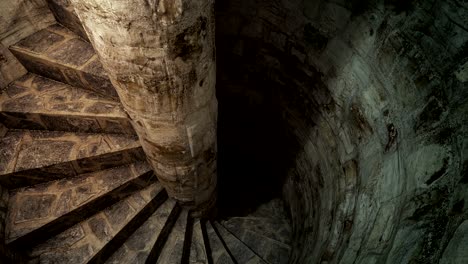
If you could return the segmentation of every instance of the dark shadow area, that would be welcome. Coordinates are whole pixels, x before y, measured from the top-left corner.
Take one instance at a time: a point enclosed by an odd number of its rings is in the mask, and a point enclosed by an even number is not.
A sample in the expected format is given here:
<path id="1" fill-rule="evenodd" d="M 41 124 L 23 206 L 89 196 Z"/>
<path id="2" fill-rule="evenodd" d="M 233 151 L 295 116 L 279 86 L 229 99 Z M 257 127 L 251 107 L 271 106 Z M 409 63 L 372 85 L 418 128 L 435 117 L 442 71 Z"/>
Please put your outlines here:
<path id="1" fill-rule="evenodd" d="M 310 41 L 305 43 L 299 39 L 285 37 L 283 46 L 274 45 L 270 37 L 256 31 L 252 22 L 254 18 L 247 15 L 255 12 L 255 4 L 251 5 L 249 1 L 240 1 L 221 0 L 216 2 L 216 49 L 217 71 L 218 125 L 218 212 L 221 217 L 246 215 L 254 210 L 260 205 L 274 198 L 281 198 L 283 186 L 291 169 L 295 168 L 297 155 L 304 151 L 304 144 L 311 141 L 311 133 L 324 111 L 334 112 L 335 103 L 323 79 L 323 75 L 307 63 L 298 53 L 305 54 L 306 49 L 323 49 L 329 40 L 317 30 L 311 27 L 305 33 Z M 304 184 L 304 179 L 295 177 L 291 179 L 298 184 Z M 259 34 L 241 32 L 251 29 Z M 265 23 L 262 27 L 274 27 Z"/>
<path id="2" fill-rule="evenodd" d="M 219 212 L 221 216 L 244 215 L 254 210 L 257 206 L 270 200 L 281 196 L 281 190 L 289 165 L 288 156 L 288 128 L 281 118 L 281 110 L 274 93 L 273 84 L 256 76 L 249 75 L 248 79 L 239 81 L 218 79 L 217 94 L 219 104 L 218 131 L 218 186 Z M 229 61 L 224 65 L 217 65 L 225 71 L 234 70 L 241 65 Z M 222 55 L 217 58 L 220 63 L 224 61 Z"/>
<path id="3" fill-rule="evenodd" d="M 257 62 L 258 58 L 254 53 L 242 57 L 230 52 L 229 40 L 222 38 L 217 40 L 217 73 L 218 126 L 218 212 L 220 217 L 237 216 L 242 216 L 252 212 L 260 205 L 273 199 L 281 197 L 282 187 L 287 176 L 288 169 L 294 166 L 295 158 L 299 145 L 292 133 L 292 129 L 286 118 L 282 92 L 289 88 L 269 79 L 268 67 Z"/>

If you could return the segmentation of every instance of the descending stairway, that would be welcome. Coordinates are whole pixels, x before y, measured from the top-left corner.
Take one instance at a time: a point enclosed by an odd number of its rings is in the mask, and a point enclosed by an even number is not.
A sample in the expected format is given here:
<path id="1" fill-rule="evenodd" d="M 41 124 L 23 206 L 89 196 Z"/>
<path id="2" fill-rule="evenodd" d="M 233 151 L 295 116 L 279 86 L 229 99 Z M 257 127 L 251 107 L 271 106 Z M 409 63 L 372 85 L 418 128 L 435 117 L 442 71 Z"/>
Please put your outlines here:
<path id="1" fill-rule="evenodd" d="M 192 218 L 189 212 L 168 196 L 154 175 L 128 118 L 121 106 L 115 91 L 90 44 L 73 32 L 58 24 L 42 30 L 20 41 L 9 48 L 30 73 L 10 84 L 0 96 L 0 122 L 10 130 L 0 141 L 0 185 L 9 190 L 8 212 L 5 223 L 5 248 L 19 256 L 10 263 L 162 263 L 240 263 L 287 263 L 290 249 L 290 229 L 283 212 L 277 209 L 283 207 L 275 200 L 248 216 L 231 218 L 220 221 Z"/>

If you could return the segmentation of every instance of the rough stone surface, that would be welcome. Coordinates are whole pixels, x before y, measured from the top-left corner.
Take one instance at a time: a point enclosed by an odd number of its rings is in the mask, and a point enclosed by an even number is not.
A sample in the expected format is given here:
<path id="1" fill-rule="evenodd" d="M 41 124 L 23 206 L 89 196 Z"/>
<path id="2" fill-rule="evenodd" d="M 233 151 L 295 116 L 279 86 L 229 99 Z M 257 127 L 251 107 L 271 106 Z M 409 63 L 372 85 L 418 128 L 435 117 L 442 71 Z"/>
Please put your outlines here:
<path id="1" fill-rule="evenodd" d="M 234 262 L 226 249 L 223 244 L 221 240 L 216 233 L 216 232 L 209 221 L 208 221 L 205 226 L 207 234 L 208 241 L 205 241 L 210 249 L 211 253 L 211 258 L 213 263 L 216 264 L 230 264 L 234 263 Z"/>
<path id="2" fill-rule="evenodd" d="M 0 5 L 0 40 L 1 44 L 7 47 L 28 36 L 55 23 L 54 18 L 47 5 L 44 1 L 34 0 L 20 0 L 16 1 L 3 1 Z"/>
<path id="3" fill-rule="evenodd" d="M 241 232 L 244 230 L 248 230 L 269 238 L 285 244 L 291 244 L 291 234 L 290 223 L 282 219 L 277 219 L 262 217 L 252 217 L 249 216 L 245 217 L 235 217 L 221 223 L 231 230 L 237 232 Z"/>
<path id="4" fill-rule="evenodd" d="M 77 264 L 86 263 L 106 245 L 114 236 L 118 234 L 127 223 L 148 203 L 154 198 L 159 191 L 162 191 L 162 187 L 157 183 L 151 185 L 144 189 L 115 204 L 107 209 L 76 225 L 42 244 L 35 247 L 31 250 L 31 256 L 37 259 L 41 263 L 64 263 Z M 143 204 L 136 202 L 136 196 L 142 197 L 145 202 Z M 121 221 L 111 221 L 118 216 Z"/>
<path id="5" fill-rule="evenodd" d="M 260 258 L 268 263 L 277 264 L 284 264 L 288 263 L 291 250 L 290 245 L 281 242 L 246 228 L 243 226 L 240 227 L 228 222 L 222 225 L 230 232 L 239 240 L 241 241 L 257 255 L 261 257 Z"/>
<path id="6" fill-rule="evenodd" d="M 28 71 L 74 86 L 90 90 L 99 94 L 113 99 L 118 101 L 118 96 L 114 88 L 103 69 L 99 65 L 99 59 L 95 53 L 93 47 L 87 42 L 71 31 L 57 24 L 55 24 L 39 31 L 21 40 L 9 48 L 12 52 Z"/>
<path id="7" fill-rule="evenodd" d="M 124 263 L 133 263 L 144 264 L 152 248 L 171 212 L 176 204 L 175 200 L 169 199 L 157 209 L 155 213 L 147 219 L 143 225 L 135 231 L 129 239 L 127 239 L 123 246 L 118 249 L 105 263 L 113 264 Z"/>
<path id="8" fill-rule="evenodd" d="M 225 243 L 231 253 L 237 262 L 238 263 L 255 264 L 259 263 L 264 264 L 268 262 L 263 261 L 260 257 L 241 241 L 232 234 L 227 230 L 219 223 L 215 222 L 214 226 Z"/>
<path id="9" fill-rule="evenodd" d="M 192 237 L 190 249 L 189 263 L 192 264 L 207 264 L 209 263 L 202 231 L 202 227 L 201 223 L 199 219 L 196 219 L 194 222 L 192 232 Z"/>
<path id="10" fill-rule="evenodd" d="M 148 164 L 142 162 L 142 164 L 135 164 L 87 174 L 80 175 L 74 178 L 45 183 L 31 187 L 17 189 L 11 192 L 8 208 L 8 219 L 6 227 L 6 241 L 9 243 L 17 238 L 26 234 L 30 231 L 37 229 L 79 208 L 86 208 L 90 203 L 95 201 L 109 198 L 109 192 L 141 176 L 142 174 L 151 170 Z M 135 170 L 137 166 L 140 167 L 139 171 Z M 142 171 L 141 167 L 147 168 Z"/>
<path id="11" fill-rule="evenodd" d="M 87 41 L 87 36 L 80 21 L 75 12 L 69 0 L 47 0 L 47 3 L 56 20 L 61 24 L 75 33 Z"/>
<path id="12" fill-rule="evenodd" d="M 72 0 L 73 5 L 92 43 L 117 90 L 124 107 L 129 114 L 147 156 L 161 182 L 165 187 L 169 195 L 202 213 L 212 207 L 216 199 L 216 136 L 217 102 L 215 95 L 214 19 L 214 4 L 212 0 L 198 1 L 188 1 L 184 0 L 149 2 L 139 0 L 115 3 L 92 0 Z"/>
<path id="13" fill-rule="evenodd" d="M 454 234 L 446 248 L 439 263 L 443 264 L 454 263 L 466 263 L 468 260 L 468 253 L 466 249 L 468 242 L 468 220 L 465 220 L 456 230 Z"/>
<path id="14" fill-rule="evenodd" d="M 168 238 L 165 243 L 161 253 L 157 260 L 157 264 L 176 264 L 181 263 L 186 229 L 187 221 L 189 214 L 188 210 L 182 210 L 177 220 L 170 233 Z"/>
<path id="15" fill-rule="evenodd" d="M 17 129 L 32 129 L 94 133 L 104 133 L 135 134 L 135 133 L 126 114 L 118 103 L 91 91 L 80 88 L 74 87 L 61 83 L 33 74 L 29 74 L 14 82 L 8 86 L 0 97 L 0 119 L 7 127 Z"/>
<path id="16" fill-rule="evenodd" d="M 460 224 L 467 219 L 466 180 L 468 144 L 466 139 L 468 110 L 466 72 L 468 36 L 466 2 L 454 0 L 434 1 L 249 1 L 225 1 L 217 3 L 217 27 L 218 99 L 220 103 L 220 121 L 234 129 L 245 123 L 233 123 L 236 119 L 222 120 L 222 104 L 232 108 L 233 116 L 245 117 L 262 111 L 261 102 L 271 101 L 273 110 L 257 119 L 270 118 L 273 114 L 287 132 L 283 138 L 275 138 L 270 144 L 286 141 L 286 147 L 276 152 L 289 177 L 282 178 L 284 195 L 292 220 L 292 251 L 290 263 L 438 263 Z M 245 149 L 269 150 L 268 146 L 258 144 Z M 249 127 L 245 135 L 256 135 Z M 249 109 L 242 113 L 239 108 Z"/>
<path id="17" fill-rule="evenodd" d="M 0 89 L 2 90 L 15 80 L 19 78 L 27 73 L 27 71 L 8 49 L 0 43 Z"/>
<path id="18" fill-rule="evenodd" d="M 38 183 L 95 171 L 130 163 L 145 159 L 138 140 L 131 136 L 106 134 L 87 134 L 59 132 L 10 130 L 0 142 L 0 180 L 1 184 L 10 188 L 33 185 Z"/>

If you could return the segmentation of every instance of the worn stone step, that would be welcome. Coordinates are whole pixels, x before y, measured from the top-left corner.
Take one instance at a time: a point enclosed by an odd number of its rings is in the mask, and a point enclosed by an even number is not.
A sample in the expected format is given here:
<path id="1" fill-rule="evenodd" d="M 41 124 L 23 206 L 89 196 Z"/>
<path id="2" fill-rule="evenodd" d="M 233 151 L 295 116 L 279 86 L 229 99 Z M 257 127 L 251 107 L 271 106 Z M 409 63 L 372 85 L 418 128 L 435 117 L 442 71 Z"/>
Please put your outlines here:
<path id="1" fill-rule="evenodd" d="M 159 234 L 155 242 L 152 246 L 151 250 L 145 261 L 146 264 L 155 264 L 161 255 L 165 245 L 179 217 L 182 208 L 177 204 L 173 209 L 170 214 L 162 230 Z M 178 254 L 182 254 L 181 250 Z"/>
<path id="2" fill-rule="evenodd" d="M 73 7 L 70 1 L 56 0 L 46 0 L 47 3 L 57 22 L 69 29 L 78 35 L 85 40 L 89 42 L 87 35 L 78 17 L 75 12 Z"/>
<path id="3" fill-rule="evenodd" d="M 205 241 L 203 235 L 201 223 L 199 219 L 198 219 L 194 221 L 192 231 L 190 249 L 189 262 L 187 263 L 194 264 L 208 264 L 208 258 L 205 246 Z"/>
<path id="4" fill-rule="evenodd" d="M 247 246 L 243 242 L 238 239 L 226 229 L 218 222 L 213 222 L 213 226 L 217 232 L 220 237 L 228 247 L 230 252 L 237 262 L 237 263 L 254 264 L 268 264 L 263 260 L 254 252 Z"/>
<path id="5" fill-rule="evenodd" d="M 264 260 L 268 263 L 273 264 L 285 264 L 289 262 L 289 256 L 291 249 L 290 245 L 283 243 L 260 234 L 253 231 L 249 229 L 240 227 L 233 227 L 233 225 L 227 224 L 223 221 L 223 226 L 232 234 L 244 244 Z"/>
<path id="6" fill-rule="evenodd" d="M 221 222 L 225 226 L 229 227 L 229 229 L 238 232 L 242 232 L 242 230 L 248 230 L 264 236 L 277 241 L 284 244 L 291 244 L 291 228 L 289 222 L 282 218 L 257 217 L 248 215 L 250 216 L 244 217 L 233 217 Z"/>
<path id="7" fill-rule="evenodd" d="M 27 37 L 10 47 L 11 51 L 25 67 L 29 71 L 76 87 L 80 87 L 91 90 L 105 96 L 118 100 L 118 96 L 115 90 L 103 68 L 91 44 L 87 42 L 71 31 L 58 24 L 56 24 L 35 33 Z"/>
<path id="8" fill-rule="evenodd" d="M 257 217 L 274 219 L 287 221 L 287 214 L 283 200 L 279 198 L 276 198 L 262 204 L 255 209 L 255 211 L 249 214 L 249 217 Z"/>
<path id="9" fill-rule="evenodd" d="M 175 224 L 172 229 L 168 238 L 162 249 L 161 254 L 160 254 L 156 263 L 159 264 L 181 264 L 185 237 L 187 221 L 189 215 L 187 210 L 182 210 Z"/>
<path id="10" fill-rule="evenodd" d="M 24 187 L 68 177 L 72 177 L 82 174 L 92 172 L 145 160 L 145 155 L 137 138 L 133 136 L 113 134 L 95 134 L 60 132 L 16 130 L 9 130 L 5 136 L 0 140 L 0 184 L 10 189 Z"/>
<path id="11" fill-rule="evenodd" d="M 22 129 L 66 131 L 74 132 L 102 133 L 135 134 L 128 117 L 118 102 L 109 99 L 89 90 L 72 86 L 30 73 L 9 85 L 0 97 L 0 121 L 5 124 L 8 128 Z"/>
<path id="12" fill-rule="evenodd" d="M 207 247 L 208 258 L 212 258 L 208 263 L 219 264 L 232 264 L 236 263 L 228 250 L 225 246 L 223 242 L 217 234 L 215 230 L 209 221 L 206 221 L 202 227 L 203 228 L 204 236 Z"/>
<path id="13" fill-rule="evenodd" d="M 138 162 L 129 165 L 91 173 L 83 174 L 73 178 L 68 178 L 10 191 L 9 208 L 6 221 L 6 230 L 5 234 L 7 244 L 20 248 L 30 247 L 32 243 L 38 243 L 46 238 L 59 233 L 91 216 L 134 192 L 146 187 L 155 178 L 151 168 L 146 162 Z"/>
<path id="14" fill-rule="evenodd" d="M 151 251 L 154 244 L 161 233 L 169 218 L 170 213 L 174 210 L 176 203 L 174 199 L 169 199 L 159 208 L 145 221 L 145 223 L 138 228 L 125 242 L 105 263 L 108 264 L 130 263 L 135 264 L 144 264 Z"/>
<path id="15" fill-rule="evenodd" d="M 146 188 L 131 195 L 124 199 L 65 231 L 30 250 L 29 255 L 37 260 L 36 263 L 62 263 L 73 264 L 96 263 L 104 263 L 98 261 L 103 259 L 105 255 L 118 249 L 131 235 L 167 198 L 167 194 L 157 181 Z"/>

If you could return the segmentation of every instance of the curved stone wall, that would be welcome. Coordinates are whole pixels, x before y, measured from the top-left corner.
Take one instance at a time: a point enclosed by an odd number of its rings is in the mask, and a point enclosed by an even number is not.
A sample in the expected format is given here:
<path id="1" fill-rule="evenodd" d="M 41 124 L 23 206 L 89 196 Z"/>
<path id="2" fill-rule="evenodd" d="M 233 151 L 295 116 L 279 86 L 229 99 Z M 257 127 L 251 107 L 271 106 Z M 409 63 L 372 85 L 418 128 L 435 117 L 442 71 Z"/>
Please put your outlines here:
<path id="1" fill-rule="evenodd" d="M 246 153 L 258 147 L 274 161 L 269 163 L 278 171 L 287 172 L 287 177 L 276 175 L 273 179 L 263 176 L 264 185 L 280 183 L 291 214 L 294 233 L 294 248 L 290 263 L 438 263 L 462 263 L 468 256 L 462 245 L 467 240 L 468 198 L 468 102 L 468 3 L 460 0 L 422 1 L 387 0 L 383 1 L 237 0 L 217 0 L 217 42 L 219 121 L 219 137 L 235 138 L 256 130 L 258 140 L 239 140 L 237 150 Z M 271 120 L 263 129 L 256 122 L 245 122 L 256 117 L 259 123 Z M 219 143 L 221 163 L 224 145 Z M 238 120 L 230 119 L 236 112 Z M 265 168 L 270 161 L 264 161 Z"/>

